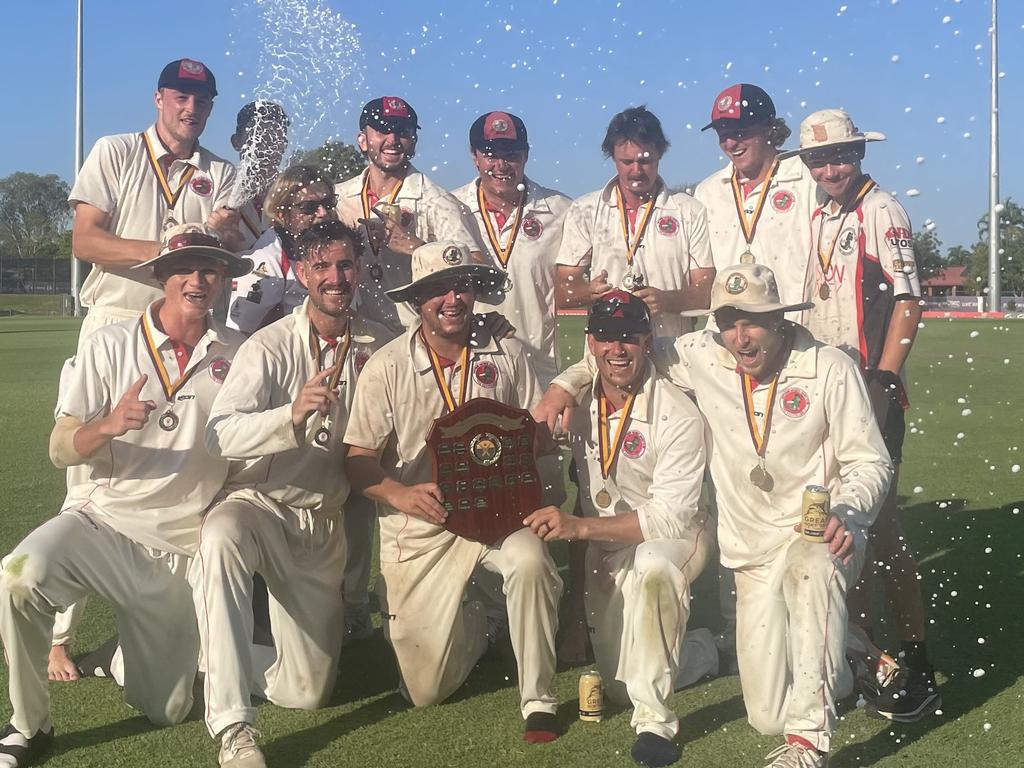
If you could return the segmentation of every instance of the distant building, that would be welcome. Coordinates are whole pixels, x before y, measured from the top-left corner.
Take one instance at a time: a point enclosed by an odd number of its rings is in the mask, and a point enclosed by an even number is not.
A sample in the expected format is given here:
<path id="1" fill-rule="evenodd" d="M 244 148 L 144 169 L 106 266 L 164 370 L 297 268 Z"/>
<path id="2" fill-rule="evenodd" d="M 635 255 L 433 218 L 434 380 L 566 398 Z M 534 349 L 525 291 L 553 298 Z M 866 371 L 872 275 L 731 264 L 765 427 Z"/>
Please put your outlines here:
<path id="1" fill-rule="evenodd" d="M 939 270 L 935 276 L 921 281 L 921 285 L 925 297 L 953 297 L 965 295 L 966 274 L 967 266 L 950 266 Z"/>

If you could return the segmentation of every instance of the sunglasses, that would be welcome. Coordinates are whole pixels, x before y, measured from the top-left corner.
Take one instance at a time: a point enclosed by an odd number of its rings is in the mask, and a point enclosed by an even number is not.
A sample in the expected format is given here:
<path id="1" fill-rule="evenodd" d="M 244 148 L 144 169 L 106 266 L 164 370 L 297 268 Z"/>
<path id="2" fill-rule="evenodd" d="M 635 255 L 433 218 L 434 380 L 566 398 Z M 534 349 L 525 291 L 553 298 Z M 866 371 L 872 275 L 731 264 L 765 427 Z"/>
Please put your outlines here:
<path id="1" fill-rule="evenodd" d="M 336 207 L 338 200 L 337 196 L 330 195 L 318 200 L 310 200 L 292 204 L 292 208 L 305 215 L 313 215 L 317 213 L 322 205 L 327 212 Z"/>
<path id="2" fill-rule="evenodd" d="M 422 301 L 440 296 L 444 296 L 453 291 L 457 294 L 462 294 L 471 292 L 474 288 L 473 281 L 466 279 L 459 279 L 455 280 L 445 280 L 426 283 L 420 286 L 416 291 L 417 298 Z"/>

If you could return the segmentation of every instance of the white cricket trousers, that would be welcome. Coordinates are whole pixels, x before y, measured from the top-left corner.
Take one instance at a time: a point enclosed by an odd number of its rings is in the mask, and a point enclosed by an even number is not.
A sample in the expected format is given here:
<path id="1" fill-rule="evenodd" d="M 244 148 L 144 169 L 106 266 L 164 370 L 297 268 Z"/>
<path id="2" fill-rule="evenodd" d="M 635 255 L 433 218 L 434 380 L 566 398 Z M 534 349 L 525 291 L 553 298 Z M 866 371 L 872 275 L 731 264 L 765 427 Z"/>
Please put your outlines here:
<path id="1" fill-rule="evenodd" d="M 703 569 L 714 546 L 714 519 L 691 539 L 660 539 L 612 550 L 591 543 L 587 548 L 585 590 L 586 617 L 596 661 L 610 699 L 619 703 L 632 702 L 634 709 L 631 724 L 637 733 L 649 732 L 670 740 L 679 732 L 679 721 L 669 702 L 682 666 L 697 665 L 703 669 L 692 671 L 697 679 L 717 667 L 717 657 L 687 659 L 680 656 L 689 613 L 690 585 Z"/>
<path id="2" fill-rule="evenodd" d="M 206 722 L 212 737 L 236 722 L 254 723 L 256 713 L 250 698 L 254 694 L 286 708 L 313 709 L 326 705 L 333 690 L 344 631 L 342 588 L 346 551 L 344 529 L 339 514 L 314 513 L 281 505 L 252 490 L 233 492 L 206 514 L 201 527 L 198 551 L 189 573 L 206 667 L 205 683 Z M 253 573 L 260 572 L 268 587 L 273 648 L 253 645 Z"/>
<path id="3" fill-rule="evenodd" d="M 123 653 L 125 701 L 157 725 L 180 723 L 190 712 L 199 650 L 199 637 L 187 578 L 189 558 L 150 549 L 117 532 L 100 517 L 78 509 L 69 509 L 35 529 L 3 561 L 3 574 L 0 580 L 0 629 L 9 666 L 9 693 L 13 711 L 12 724 L 27 737 L 50 725 L 47 665 L 55 614 L 92 593 L 112 603 Z"/>
<path id="4" fill-rule="evenodd" d="M 488 646 L 486 612 L 482 602 L 463 598 L 476 565 L 501 575 L 508 613 L 510 636 L 518 667 L 521 713 L 524 718 L 535 712 L 556 712 L 558 702 L 551 688 L 555 670 L 555 635 L 557 627 L 557 607 L 563 585 L 546 545 L 528 528 L 512 533 L 494 547 L 458 537 L 404 562 L 381 562 L 382 580 L 378 581 L 386 636 L 394 649 L 406 696 L 416 707 L 440 703 L 461 686 Z"/>
<path id="5" fill-rule="evenodd" d="M 794 538 L 782 546 L 766 564 L 735 569 L 737 601 L 737 657 L 748 722 L 765 735 L 790 734 L 804 738 L 820 751 L 828 752 L 836 720 L 835 702 L 852 692 L 853 678 L 845 659 L 847 627 L 846 592 L 856 581 L 864 559 L 865 545 L 863 533 L 855 533 L 854 558 L 845 566 L 829 552 L 827 544 L 806 541 L 794 532 Z"/>

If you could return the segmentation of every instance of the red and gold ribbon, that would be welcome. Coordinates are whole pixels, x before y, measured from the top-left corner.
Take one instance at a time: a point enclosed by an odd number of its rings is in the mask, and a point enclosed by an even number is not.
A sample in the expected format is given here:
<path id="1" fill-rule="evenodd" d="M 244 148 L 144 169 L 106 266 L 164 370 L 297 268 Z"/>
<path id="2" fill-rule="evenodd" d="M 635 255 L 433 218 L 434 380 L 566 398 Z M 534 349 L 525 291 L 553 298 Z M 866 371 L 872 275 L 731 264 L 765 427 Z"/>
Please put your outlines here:
<path id="1" fill-rule="evenodd" d="M 459 398 L 457 402 L 444 374 L 444 368 L 439 357 L 423 336 L 421 331 L 421 338 L 428 351 L 432 371 L 435 381 L 444 401 L 448 412 L 452 412 L 465 402 L 468 386 L 468 346 L 463 347 L 458 362 L 460 369 L 460 379 Z"/>
<path id="2" fill-rule="evenodd" d="M 756 232 L 756 228 L 769 195 L 769 187 L 779 167 L 779 161 L 776 159 L 761 186 L 762 190 L 756 207 L 751 220 L 747 219 L 743 204 L 744 198 L 735 166 L 732 170 L 731 185 L 736 209 L 745 241 L 748 247 L 752 244 Z"/>
<path id="3" fill-rule="evenodd" d="M 775 396 L 780 375 L 780 371 L 772 379 L 769 390 L 763 425 L 758 424 L 753 401 L 754 385 L 754 378 L 744 373 L 740 374 L 742 392 L 748 428 L 757 456 L 763 460 L 769 439 L 771 423 L 775 404 Z"/>
<path id="4" fill-rule="evenodd" d="M 148 313 L 144 313 L 140 319 L 140 326 L 146 348 L 168 403 L 173 404 L 175 396 L 200 367 L 198 363 L 173 383 L 163 361 L 148 321 Z"/>
<path id="5" fill-rule="evenodd" d="M 503 269 L 507 267 L 519 230 L 526 198 L 526 190 L 522 192 L 512 225 L 512 229 L 507 246 L 503 248 L 500 241 L 500 234 L 491 220 L 491 216 L 487 208 L 482 185 L 477 181 L 477 196 L 479 209 L 490 244 Z"/>
<path id="6" fill-rule="evenodd" d="M 602 477 L 607 479 L 611 472 L 622 445 L 633 406 L 636 393 L 630 393 L 623 407 L 620 421 L 615 433 L 614 444 L 611 440 L 609 420 L 609 407 L 607 399 L 602 391 L 599 396 L 599 422 L 598 426 L 599 436 L 598 443 Z"/>
<path id="7" fill-rule="evenodd" d="M 826 280 L 837 243 L 843 231 L 843 226 L 848 215 L 860 205 L 866 195 L 875 187 L 876 183 L 868 176 L 864 176 L 865 180 L 857 194 L 850 204 L 844 206 L 843 213 L 835 236 L 832 240 L 827 255 L 822 252 L 821 243 L 825 220 L 824 205 L 822 209 L 821 218 L 819 222 L 818 239 L 816 246 L 817 258 L 822 271 L 822 279 Z"/>
<path id="8" fill-rule="evenodd" d="M 183 175 L 176 191 L 172 191 L 162 166 L 157 157 L 155 150 L 147 133 L 143 132 L 142 134 L 151 168 L 158 181 L 160 189 L 169 209 L 174 208 L 182 192 L 195 172 L 195 168 L 190 165 Z"/>
<path id="9" fill-rule="evenodd" d="M 368 170 L 365 175 L 360 195 L 363 217 L 366 222 L 370 222 L 371 220 L 372 207 L 370 203 L 369 172 Z M 387 205 L 393 204 L 399 193 L 404 183 L 404 178 L 393 187 L 387 198 Z M 369 224 L 367 223 L 367 238 L 372 251 L 375 256 L 379 253 L 379 249 L 373 245 L 373 240 L 369 235 Z"/>
<path id="10" fill-rule="evenodd" d="M 615 188 L 616 198 L 616 204 L 620 217 L 620 221 L 627 253 L 627 265 L 631 267 L 638 249 L 643 239 L 655 206 L 654 196 L 649 200 L 640 224 L 636 229 L 636 235 L 634 241 L 630 245 L 630 229 L 628 216 L 620 188 L 617 183 Z"/>

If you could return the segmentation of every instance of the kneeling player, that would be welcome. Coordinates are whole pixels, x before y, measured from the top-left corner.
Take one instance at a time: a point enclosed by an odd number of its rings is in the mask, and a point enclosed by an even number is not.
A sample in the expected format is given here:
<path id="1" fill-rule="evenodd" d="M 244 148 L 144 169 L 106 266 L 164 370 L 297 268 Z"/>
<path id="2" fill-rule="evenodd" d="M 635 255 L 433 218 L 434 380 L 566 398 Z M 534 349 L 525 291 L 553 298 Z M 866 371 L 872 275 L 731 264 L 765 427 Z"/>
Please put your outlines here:
<path id="1" fill-rule="evenodd" d="M 531 407 L 538 395 L 536 375 L 520 342 L 494 339 L 473 318 L 476 294 L 491 292 L 503 285 L 507 275 L 498 269 L 471 263 L 468 248 L 444 242 L 421 245 L 412 255 L 413 283 L 387 292 L 394 302 L 411 302 L 419 320 L 372 358 L 364 369 L 345 437 L 349 450 L 346 466 L 354 489 L 378 502 L 381 516 L 381 574 L 384 584 L 385 631 L 397 657 L 405 695 L 418 707 L 440 702 L 460 687 L 488 646 L 487 617 L 479 600 L 463 604 L 466 587 L 477 565 L 503 576 L 512 645 L 516 655 L 526 741 L 550 741 L 557 737 L 555 718 L 556 700 L 551 688 L 555 667 L 556 608 L 562 584 L 545 544 L 528 529 L 514 532 L 493 547 L 459 537 L 442 527 L 447 515 L 439 486 L 431 481 L 431 461 L 424 441 L 433 421 L 472 398 L 487 398 L 520 408 Z"/>
<path id="2" fill-rule="evenodd" d="M 228 278 L 243 275 L 252 265 L 224 249 L 213 230 L 201 225 L 183 225 L 170 231 L 158 257 L 142 265 L 163 285 L 164 297 L 150 305 L 141 317 L 96 329 L 83 343 L 50 440 L 51 458 L 58 467 L 82 465 L 89 470 L 69 489 L 63 512 L 34 530 L 4 559 L 0 593 L 0 626 L 8 662 L 12 719 L 0 742 L 0 765 L 21 767 L 33 764 L 47 750 L 53 735 L 47 687 L 47 662 L 55 614 L 90 594 L 100 595 L 114 605 L 124 662 L 125 700 L 159 726 L 181 722 L 190 710 L 200 642 L 185 570 L 196 546 L 201 515 L 221 489 L 228 472 L 228 461 L 209 456 L 202 446 L 208 414 L 242 336 L 217 324 L 209 315 Z"/>
<path id="3" fill-rule="evenodd" d="M 664 766 L 678 761 L 680 754 L 673 740 L 680 725 L 668 702 L 680 667 L 680 648 L 689 612 L 689 586 L 707 562 L 714 535 L 714 523 L 698 505 L 706 458 L 704 420 L 688 395 L 655 372 L 647 357 L 652 338 L 650 314 L 645 303 L 630 293 L 615 290 L 599 297 L 591 307 L 586 332 L 598 372 L 574 413 L 569 432 L 576 464 L 580 469 L 580 499 L 584 517 L 574 517 L 552 507 L 535 512 L 525 521 L 541 538 L 588 541 L 585 588 L 588 625 L 595 631 L 591 642 L 610 697 L 621 699 L 627 696 L 634 706 L 632 724 L 638 735 L 631 756 L 643 766 Z"/>

